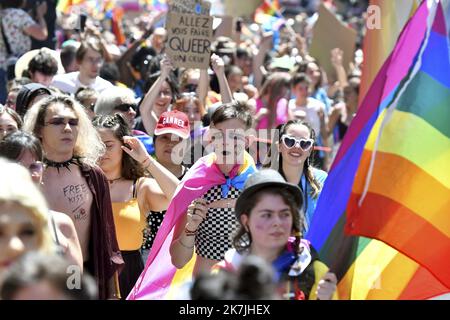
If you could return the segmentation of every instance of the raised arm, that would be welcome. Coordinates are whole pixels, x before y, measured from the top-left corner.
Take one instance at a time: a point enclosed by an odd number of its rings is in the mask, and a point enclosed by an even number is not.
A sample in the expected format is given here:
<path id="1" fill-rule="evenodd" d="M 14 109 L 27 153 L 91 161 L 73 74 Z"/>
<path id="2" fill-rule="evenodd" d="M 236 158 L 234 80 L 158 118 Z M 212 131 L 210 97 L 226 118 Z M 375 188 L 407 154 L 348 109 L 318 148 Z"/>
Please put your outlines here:
<path id="1" fill-rule="evenodd" d="M 86 25 L 86 28 L 82 38 L 86 39 L 90 37 L 97 39 L 104 56 L 104 61 L 109 62 L 113 61 L 113 58 L 111 54 L 108 49 L 108 46 L 99 29 L 94 25 Z"/>
<path id="2" fill-rule="evenodd" d="M 333 106 L 329 115 L 328 120 L 325 126 L 324 127 L 325 129 L 322 135 L 323 136 L 324 135 L 328 138 L 333 132 L 334 129 L 337 124 L 339 119 L 341 116 L 341 108 L 337 105 Z"/>
<path id="3" fill-rule="evenodd" d="M 173 67 L 168 57 L 166 56 L 161 60 L 160 64 L 161 70 L 161 74 L 149 90 L 145 96 L 140 106 L 140 112 L 142 117 L 142 121 L 145 129 L 148 135 L 152 136 L 156 126 L 158 119 L 157 115 L 153 112 L 153 106 L 160 93 L 160 91 L 164 81 L 166 80 L 170 72 Z"/>
<path id="4" fill-rule="evenodd" d="M 273 46 L 273 33 L 271 32 L 263 35 L 260 44 L 258 52 L 254 58 L 253 63 L 254 84 L 256 88 L 260 88 L 264 76 L 263 72 L 261 68 L 264 64 L 264 59 L 266 55 L 271 49 Z"/>
<path id="5" fill-rule="evenodd" d="M 145 31 L 140 38 L 133 42 L 131 46 L 122 54 L 120 58 L 118 58 L 116 62 L 121 72 L 121 82 L 125 83 L 127 86 L 131 86 L 131 80 L 128 79 L 132 78 L 130 68 L 131 68 L 130 61 L 134 55 L 145 41 L 150 37 L 153 32 L 154 28 L 153 27 L 156 22 L 166 14 L 165 12 L 161 12 L 157 13 L 156 13 L 150 17 Z M 127 72 L 127 75 L 122 74 Z"/>
<path id="6" fill-rule="evenodd" d="M 200 75 L 199 84 L 197 88 L 197 94 L 199 98 L 199 99 L 203 106 L 206 106 L 206 98 L 208 93 L 209 87 L 209 78 L 207 69 L 203 69 L 201 70 L 200 71 Z"/>
<path id="7" fill-rule="evenodd" d="M 122 146 L 122 149 L 134 159 L 142 164 L 145 168 L 157 182 L 158 186 L 151 183 L 154 180 L 148 179 L 144 184 L 147 190 L 146 197 L 148 203 L 152 210 L 158 211 L 166 209 L 172 199 L 179 182 L 176 176 L 149 155 L 141 141 L 134 137 L 125 136 L 124 139 L 124 144 L 129 146 Z"/>
<path id="8" fill-rule="evenodd" d="M 195 200 L 188 206 L 186 214 L 181 218 L 180 218 L 175 227 L 173 239 L 170 248 L 170 252 L 172 264 L 179 269 L 183 268 L 188 263 L 192 257 L 194 250 L 195 236 L 199 226 L 204 219 L 206 219 L 207 213 L 207 205 L 204 199 L 199 198 Z"/>
<path id="9" fill-rule="evenodd" d="M 225 73 L 224 62 L 222 58 L 215 54 L 214 53 L 211 57 L 212 66 L 214 71 L 216 74 L 219 84 L 221 96 L 222 103 L 228 103 L 232 102 L 233 98 L 232 93 L 227 80 L 226 77 Z"/>
<path id="10" fill-rule="evenodd" d="M 47 11 L 47 4 L 46 2 L 42 2 L 37 8 L 36 14 L 38 23 L 30 26 L 23 29 L 23 32 L 28 35 L 35 39 L 40 40 L 42 41 L 47 39 L 48 35 L 48 31 L 45 19 L 44 17 Z"/>
<path id="11" fill-rule="evenodd" d="M 347 79 L 347 75 L 345 69 L 343 65 L 343 52 L 342 50 L 338 48 L 334 48 L 331 52 L 331 62 L 335 70 L 337 78 L 337 82 L 335 86 L 330 86 L 330 90 L 328 90 L 328 96 L 332 96 L 334 95 L 336 90 L 340 90 L 342 92 L 344 88 L 348 84 Z"/>

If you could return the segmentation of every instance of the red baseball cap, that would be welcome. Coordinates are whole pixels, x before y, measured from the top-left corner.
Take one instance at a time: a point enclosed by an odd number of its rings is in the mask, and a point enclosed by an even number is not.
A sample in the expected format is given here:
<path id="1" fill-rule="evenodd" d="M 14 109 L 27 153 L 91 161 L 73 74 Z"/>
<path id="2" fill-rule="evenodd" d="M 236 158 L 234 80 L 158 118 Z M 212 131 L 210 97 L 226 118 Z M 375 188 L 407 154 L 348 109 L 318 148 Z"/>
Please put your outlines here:
<path id="1" fill-rule="evenodd" d="M 161 114 L 154 132 L 154 135 L 160 135 L 168 133 L 174 134 L 182 138 L 182 139 L 186 139 L 190 137 L 190 129 L 189 120 L 186 114 L 182 112 L 177 110 L 167 111 Z"/>

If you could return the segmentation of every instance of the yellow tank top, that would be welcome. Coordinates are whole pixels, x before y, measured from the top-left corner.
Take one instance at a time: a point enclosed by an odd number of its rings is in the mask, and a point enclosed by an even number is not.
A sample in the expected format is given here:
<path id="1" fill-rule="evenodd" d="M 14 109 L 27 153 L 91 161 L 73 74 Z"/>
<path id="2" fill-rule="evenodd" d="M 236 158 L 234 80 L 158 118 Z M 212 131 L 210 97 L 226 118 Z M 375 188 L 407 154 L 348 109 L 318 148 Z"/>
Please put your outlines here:
<path id="1" fill-rule="evenodd" d="M 140 212 L 136 196 L 133 191 L 133 198 L 127 202 L 112 202 L 112 207 L 117 239 L 120 251 L 126 251 L 139 250 L 143 241 L 143 231 L 146 226 L 146 220 L 144 214 Z"/>

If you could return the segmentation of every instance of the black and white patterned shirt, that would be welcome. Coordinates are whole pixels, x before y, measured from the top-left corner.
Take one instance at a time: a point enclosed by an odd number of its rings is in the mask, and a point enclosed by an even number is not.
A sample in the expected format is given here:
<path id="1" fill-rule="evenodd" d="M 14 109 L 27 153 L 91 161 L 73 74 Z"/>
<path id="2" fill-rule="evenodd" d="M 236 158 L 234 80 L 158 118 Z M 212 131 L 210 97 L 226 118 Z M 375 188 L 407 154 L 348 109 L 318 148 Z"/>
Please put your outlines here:
<path id="1" fill-rule="evenodd" d="M 207 217 L 199 226 L 195 239 L 196 254 L 204 258 L 215 260 L 223 260 L 226 251 L 232 247 L 232 238 L 239 225 L 234 212 L 234 208 L 209 208 Z M 221 190 L 221 186 L 219 185 L 210 189 L 203 197 L 207 202 L 208 204 L 222 199 Z M 227 199 L 236 199 L 240 195 L 240 191 L 233 187 L 231 187 L 226 198 Z"/>
<path id="2" fill-rule="evenodd" d="M 162 223 L 164 217 L 166 212 L 166 210 L 162 210 L 164 211 L 151 211 L 146 215 L 147 226 L 143 231 L 143 243 L 141 247 L 142 250 L 150 250 L 156 237 L 157 232 Z"/>

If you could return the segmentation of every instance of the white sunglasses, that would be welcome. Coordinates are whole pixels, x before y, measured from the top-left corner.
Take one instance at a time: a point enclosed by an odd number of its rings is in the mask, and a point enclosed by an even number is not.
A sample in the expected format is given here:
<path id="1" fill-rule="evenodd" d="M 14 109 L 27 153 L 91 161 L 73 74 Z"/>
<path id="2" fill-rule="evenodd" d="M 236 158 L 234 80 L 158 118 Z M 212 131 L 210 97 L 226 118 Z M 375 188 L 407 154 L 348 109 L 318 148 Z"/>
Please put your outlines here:
<path id="1" fill-rule="evenodd" d="M 314 143 L 314 139 L 303 139 L 305 138 L 297 139 L 287 135 L 283 135 L 281 141 L 282 139 L 283 144 L 289 149 L 290 149 L 297 145 L 305 152 L 310 150 Z"/>

